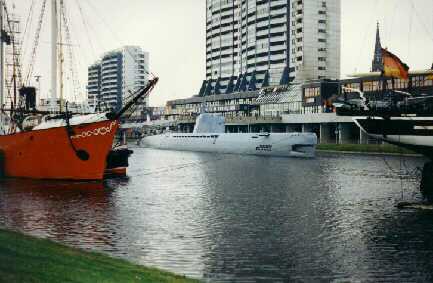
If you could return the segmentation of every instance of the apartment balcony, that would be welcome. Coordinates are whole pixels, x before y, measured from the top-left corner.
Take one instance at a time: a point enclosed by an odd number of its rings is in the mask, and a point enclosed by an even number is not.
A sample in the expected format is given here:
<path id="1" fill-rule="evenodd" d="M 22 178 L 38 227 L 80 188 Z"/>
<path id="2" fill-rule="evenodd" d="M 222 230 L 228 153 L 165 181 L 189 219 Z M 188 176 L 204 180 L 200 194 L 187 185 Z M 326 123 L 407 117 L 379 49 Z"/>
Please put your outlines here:
<path id="1" fill-rule="evenodd" d="M 256 15 L 256 21 L 258 22 L 262 20 L 266 20 L 266 23 L 268 18 L 269 18 L 269 13 L 265 13 L 265 14 Z"/>
<path id="2" fill-rule="evenodd" d="M 103 81 L 107 80 L 111 80 L 116 79 L 118 78 L 117 71 L 116 74 L 106 75 L 100 79 L 104 80 Z"/>
<path id="3" fill-rule="evenodd" d="M 106 67 L 104 66 L 111 65 L 117 65 L 119 60 L 117 59 L 119 58 L 113 58 L 115 59 L 103 60 L 102 65 L 102 66 Z"/>
<path id="4" fill-rule="evenodd" d="M 283 8 L 275 10 L 271 10 L 270 13 L 271 16 L 282 15 L 286 15 L 287 11 L 287 10 L 284 6 Z"/>
<path id="5" fill-rule="evenodd" d="M 286 26 L 281 26 L 283 27 L 272 28 L 270 29 L 270 33 L 276 33 L 287 32 L 287 30 Z"/>
<path id="6" fill-rule="evenodd" d="M 98 85 L 101 80 L 99 78 L 97 79 L 88 79 L 88 83 L 86 84 L 91 85 Z"/>
<path id="7" fill-rule="evenodd" d="M 271 52 L 277 51 L 286 50 L 286 45 L 284 44 L 276 46 L 271 46 L 270 49 Z"/>
<path id="8" fill-rule="evenodd" d="M 229 32 L 233 32 L 234 29 L 233 26 L 228 26 L 226 27 L 222 27 L 221 29 L 221 33 Z"/>
<path id="9" fill-rule="evenodd" d="M 256 71 L 264 71 L 268 70 L 269 67 L 267 63 L 266 65 L 258 66 L 256 66 Z"/>
<path id="10" fill-rule="evenodd" d="M 286 41 L 286 37 L 284 36 L 277 36 L 279 37 L 274 36 L 270 38 L 270 41 L 273 42 Z"/>
<path id="11" fill-rule="evenodd" d="M 88 70 L 88 74 L 91 75 L 98 75 L 100 70 L 101 69 L 97 69 L 95 70 Z"/>
<path id="12" fill-rule="evenodd" d="M 234 21 L 233 17 L 229 17 L 231 18 L 228 18 L 221 20 L 221 25 L 228 24 L 232 24 Z"/>
<path id="13" fill-rule="evenodd" d="M 265 53 L 266 53 L 270 50 L 269 49 L 268 47 L 265 47 L 261 48 L 256 48 L 256 54 Z"/>
<path id="14" fill-rule="evenodd" d="M 270 6 L 273 7 L 281 5 L 287 6 L 287 1 L 285 0 L 280 0 L 276 1 L 271 1 Z"/>
<path id="15" fill-rule="evenodd" d="M 267 36 L 269 34 L 269 30 L 267 29 L 265 30 L 263 30 L 256 32 L 256 37 L 265 36 Z"/>
<path id="16" fill-rule="evenodd" d="M 277 18 L 271 19 L 270 23 L 273 24 L 285 24 L 287 22 L 287 18 L 285 17 L 281 17 Z"/>
<path id="17" fill-rule="evenodd" d="M 107 76 L 109 74 L 117 74 L 118 69 L 116 65 L 115 67 L 103 69 L 101 73 L 102 73 L 102 76 Z"/>
<path id="18" fill-rule="evenodd" d="M 286 54 L 280 54 L 276 55 L 272 55 L 270 56 L 270 60 L 273 61 L 285 59 L 287 58 Z"/>

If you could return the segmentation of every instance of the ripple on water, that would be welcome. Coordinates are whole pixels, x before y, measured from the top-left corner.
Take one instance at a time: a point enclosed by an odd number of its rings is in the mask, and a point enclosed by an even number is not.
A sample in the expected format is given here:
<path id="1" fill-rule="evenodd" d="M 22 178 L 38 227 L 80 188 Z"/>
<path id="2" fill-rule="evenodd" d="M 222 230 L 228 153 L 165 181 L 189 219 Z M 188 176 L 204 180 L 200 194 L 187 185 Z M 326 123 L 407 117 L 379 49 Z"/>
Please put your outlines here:
<path id="1" fill-rule="evenodd" d="M 283 282 L 290 280 L 311 281 L 430 281 L 433 268 L 432 213 L 425 211 L 398 211 L 393 205 L 403 196 L 408 199 L 418 199 L 415 168 L 423 163 L 422 159 L 412 158 L 386 157 L 354 155 L 324 155 L 312 160 L 211 154 L 149 150 L 136 148 L 132 157 L 129 178 L 107 181 L 102 188 L 93 184 L 47 183 L 11 180 L 0 182 L 0 225 L 6 227 L 83 248 L 101 251 L 140 263 L 211 281 L 254 282 L 258 281 Z"/>

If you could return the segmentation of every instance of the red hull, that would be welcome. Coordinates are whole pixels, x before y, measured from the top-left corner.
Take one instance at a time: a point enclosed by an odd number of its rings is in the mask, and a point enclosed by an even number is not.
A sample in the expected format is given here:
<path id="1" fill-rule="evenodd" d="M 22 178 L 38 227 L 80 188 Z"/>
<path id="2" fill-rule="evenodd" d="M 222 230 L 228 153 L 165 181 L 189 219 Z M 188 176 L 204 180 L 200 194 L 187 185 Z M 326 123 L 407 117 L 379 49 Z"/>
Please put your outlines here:
<path id="1" fill-rule="evenodd" d="M 86 151 L 89 155 L 89 159 L 85 161 L 80 159 L 76 154 L 70 143 L 66 127 L 53 128 L 42 130 L 37 130 L 10 135 L 0 136 L 0 149 L 4 154 L 4 173 L 6 177 L 13 177 L 39 179 L 76 180 L 102 180 L 104 175 L 107 155 L 111 149 L 114 137 L 119 125 L 117 121 L 111 121 L 110 120 L 86 124 L 72 126 L 74 134 L 71 140 L 76 149 Z"/>
<path id="2" fill-rule="evenodd" d="M 127 175 L 127 168 L 125 167 L 116 167 L 118 168 L 107 169 L 105 170 L 104 175 L 106 177 L 122 177 Z"/>

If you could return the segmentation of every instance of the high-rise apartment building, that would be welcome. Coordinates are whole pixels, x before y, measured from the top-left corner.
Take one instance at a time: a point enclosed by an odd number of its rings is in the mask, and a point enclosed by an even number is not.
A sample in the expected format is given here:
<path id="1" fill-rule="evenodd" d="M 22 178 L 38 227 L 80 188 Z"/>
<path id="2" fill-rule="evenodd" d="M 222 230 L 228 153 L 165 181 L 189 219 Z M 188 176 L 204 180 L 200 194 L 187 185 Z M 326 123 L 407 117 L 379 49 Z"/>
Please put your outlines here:
<path id="1" fill-rule="evenodd" d="M 143 51 L 140 47 L 132 46 L 125 46 L 123 48 L 111 51 L 103 55 L 101 60 L 88 67 L 88 101 L 90 106 L 94 107 L 98 106 L 117 110 L 121 108 L 126 100 L 130 95 L 146 85 L 149 78 L 149 54 Z M 148 100 L 144 100 L 139 103 L 137 111 L 132 115 L 136 116 L 141 116 L 143 110 L 148 104 Z"/>
<path id="2" fill-rule="evenodd" d="M 291 35 L 290 76 L 300 80 L 325 79 L 323 78 L 338 79 L 340 76 L 340 59 L 341 9 L 340 0 L 291 0 L 290 35 Z"/>
<path id="3" fill-rule="evenodd" d="M 88 67 L 88 83 L 87 87 L 88 97 L 88 103 L 91 108 L 95 108 L 100 100 L 101 98 L 101 62 L 99 61 Z"/>
<path id="4" fill-rule="evenodd" d="M 263 86 L 282 84 L 286 84 L 296 78 L 301 79 L 338 78 L 340 71 L 340 0 L 207 0 L 206 11 L 206 79 L 203 83 L 200 95 L 227 93 L 257 88 Z"/>

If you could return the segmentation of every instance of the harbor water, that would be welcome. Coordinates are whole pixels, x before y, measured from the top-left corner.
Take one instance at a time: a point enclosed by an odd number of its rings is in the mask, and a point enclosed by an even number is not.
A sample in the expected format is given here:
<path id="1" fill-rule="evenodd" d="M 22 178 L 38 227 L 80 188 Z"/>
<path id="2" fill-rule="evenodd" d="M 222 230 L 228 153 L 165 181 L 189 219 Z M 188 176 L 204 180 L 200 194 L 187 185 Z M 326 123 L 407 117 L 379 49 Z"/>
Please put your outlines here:
<path id="1" fill-rule="evenodd" d="M 159 268 L 212 282 L 361 281 L 386 281 L 412 282 L 433 281 L 433 210 L 399 210 L 394 206 L 399 200 L 420 201 L 418 190 L 418 167 L 422 167 L 424 160 L 417 157 L 383 156 L 319 153 L 316 159 L 297 159 L 166 151 L 135 148 L 131 158 L 128 178 L 108 180 L 103 185 L 92 183 L 69 183 L 10 180 L 0 182 L 0 227 L 6 228 L 49 239 L 72 246 L 102 252 L 140 264 Z"/>

